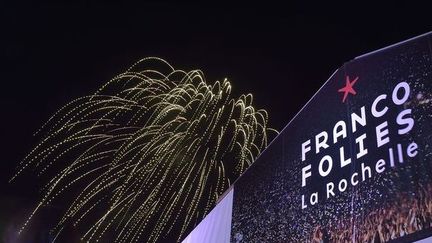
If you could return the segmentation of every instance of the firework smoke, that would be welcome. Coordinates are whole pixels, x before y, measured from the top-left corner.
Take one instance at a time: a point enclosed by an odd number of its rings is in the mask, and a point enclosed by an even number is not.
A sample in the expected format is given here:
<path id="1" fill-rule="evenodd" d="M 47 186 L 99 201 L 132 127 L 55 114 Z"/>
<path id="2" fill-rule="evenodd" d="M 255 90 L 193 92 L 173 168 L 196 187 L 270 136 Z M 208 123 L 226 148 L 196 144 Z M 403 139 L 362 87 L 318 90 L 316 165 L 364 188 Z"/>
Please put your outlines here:
<path id="1" fill-rule="evenodd" d="M 94 95 L 82 97 L 72 101 L 56 112 L 40 130 L 41 141 L 21 162 L 12 180 L 27 170 L 34 172 L 46 182 L 41 198 L 21 230 L 25 230 L 32 218 L 42 208 L 60 201 L 65 207 L 56 227 L 52 231 L 55 238 L 61 238 L 63 229 L 68 226 L 74 227 L 80 232 L 82 241 L 134 242 L 139 241 L 154 242 L 171 239 L 180 240 L 205 216 L 228 187 L 254 160 L 267 143 L 267 113 L 263 110 L 256 110 L 252 105 L 252 95 L 242 95 L 237 100 L 230 97 L 231 87 L 229 81 L 217 82 L 212 85 L 207 84 L 201 71 L 195 70 L 187 72 L 175 69 L 160 58 L 146 58 L 136 63 L 125 72 L 117 76 L 101 87 Z M 149 69 L 156 65 L 157 70 Z"/>

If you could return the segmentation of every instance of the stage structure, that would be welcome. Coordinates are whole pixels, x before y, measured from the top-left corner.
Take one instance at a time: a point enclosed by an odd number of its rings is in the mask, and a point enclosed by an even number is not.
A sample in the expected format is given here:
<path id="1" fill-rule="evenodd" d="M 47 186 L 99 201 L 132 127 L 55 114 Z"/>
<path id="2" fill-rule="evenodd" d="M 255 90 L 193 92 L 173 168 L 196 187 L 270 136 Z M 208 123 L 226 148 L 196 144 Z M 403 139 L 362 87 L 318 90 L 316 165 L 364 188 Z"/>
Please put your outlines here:
<path id="1" fill-rule="evenodd" d="M 418 241 L 423 242 L 432 236 L 432 32 L 414 38 L 358 57 L 346 63 L 334 72 L 321 88 L 273 141 L 248 170 L 236 181 L 216 207 L 183 242 L 362 242 L 409 242 Z"/>

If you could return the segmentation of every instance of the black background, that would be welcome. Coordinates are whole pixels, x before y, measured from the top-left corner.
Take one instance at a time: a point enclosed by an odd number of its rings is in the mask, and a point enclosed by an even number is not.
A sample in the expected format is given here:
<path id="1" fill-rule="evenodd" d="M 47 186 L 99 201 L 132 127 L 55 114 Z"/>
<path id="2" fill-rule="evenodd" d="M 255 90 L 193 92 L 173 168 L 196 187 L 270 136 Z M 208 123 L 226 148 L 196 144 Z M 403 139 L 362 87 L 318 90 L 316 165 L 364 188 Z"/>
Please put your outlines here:
<path id="1" fill-rule="evenodd" d="M 141 58 L 149 56 L 157 56 L 165 59 L 177 68 L 186 70 L 203 69 L 209 83 L 226 78 L 231 80 L 235 97 L 243 93 L 253 93 L 256 107 L 266 109 L 270 115 L 270 125 L 280 131 L 338 67 L 357 56 L 432 30 L 430 14 L 428 6 L 415 6 L 410 2 L 401 5 L 389 4 L 362 6 L 347 3 L 330 6 L 310 3 L 304 4 L 273 5 L 264 1 L 257 5 L 224 3 L 209 5 L 190 3 L 107 3 L 82 1 L 73 3 L 28 3 L 2 4 L 0 8 L 1 88 L 0 139 L 1 143 L 0 172 L 0 188 L 3 192 L 0 199 L 3 203 L 0 223 L 4 223 L 11 213 L 6 210 L 20 198 L 37 195 L 36 185 L 27 177 L 10 186 L 7 182 L 13 174 L 16 165 L 36 142 L 32 135 L 58 108 L 77 97 L 93 93 L 97 88 Z"/>

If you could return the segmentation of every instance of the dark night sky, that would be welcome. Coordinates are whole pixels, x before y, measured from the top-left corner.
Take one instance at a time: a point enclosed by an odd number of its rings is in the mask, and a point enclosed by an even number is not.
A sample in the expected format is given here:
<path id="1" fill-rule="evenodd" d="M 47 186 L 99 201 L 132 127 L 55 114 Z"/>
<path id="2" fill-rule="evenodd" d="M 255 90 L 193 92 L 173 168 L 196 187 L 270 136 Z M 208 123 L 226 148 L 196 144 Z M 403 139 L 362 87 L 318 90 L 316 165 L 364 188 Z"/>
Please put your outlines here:
<path id="1" fill-rule="evenodd" d="M 320 6 L 295 4 L 274 6 L 246 5 L 232 6 L 228 4 L 208 6 L 192 4 L 161 3 L 120 5 L 112 3 L 80 3 L 71 4 L 38 4 L 6 6 L 0 7 L 1 80 L 1 132 L 0 187 L 4 192 L 4 197 L 32 194 L 36 192 L 31 184 L 22 192 L 22 185 L 7 185 L 7 181 L 13 173 L 15 165 L 31 148 L 34 141 L 31 134 L 54 112 L 64 104 L 79 96 L 93 93 L 98 87 L 142 57 L 157 56 L 165 59 L 177 68 L 188 70 L 199 68 L 204 71 L 209 83 L 228 77 L 232 82 L 234 94 L 254 93 L 256 107 L 267 109 L 270 114 L 270 125 L 280 131 L 337 68 L 354 57 L 432 30 L 430 14 L 426 6 L 390 5 L 361 7 L 353 5 Z"/>

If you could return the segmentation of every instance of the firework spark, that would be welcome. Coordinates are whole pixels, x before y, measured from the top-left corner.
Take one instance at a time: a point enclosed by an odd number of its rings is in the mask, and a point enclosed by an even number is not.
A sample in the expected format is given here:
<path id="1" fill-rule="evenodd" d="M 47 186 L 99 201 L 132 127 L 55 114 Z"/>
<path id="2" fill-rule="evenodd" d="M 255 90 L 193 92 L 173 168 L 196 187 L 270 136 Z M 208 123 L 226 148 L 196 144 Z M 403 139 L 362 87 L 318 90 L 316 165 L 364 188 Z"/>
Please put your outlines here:
<path id="1" fill-rule="evenodd" d="M 267 113 L 263 110 L 256 110 L 252 105 L 252 95 L 243 95 L 236 99 L 231 98 L 231 85 L 226 79 L 208 86 L 201 71 L 195 70 L 187 72 L 175 69 L 161 58 L 147 58 L 137 62 L 125 72 L 115 77 L 100 88 L 94 95 L 82 97 L 72 101 L 56 112 L 38 132 L 42 136 L 41 141 L 21 162 L 12 180 L 27 170 L 34 171 L 38 176 L 47 180 L 39 201 L 21 230 L 25 230 L 31 220 L 40 209 L 59 201 L 66 206 L 52 234 L 61 237 L 64 228 L 70 224 L 79 230 L 83 241 L 135 242 L 140 241 L 155 242 L 168 239 L 180 240 L 205 216 L 228 187 L 254 160 L 263 148 L 267 146 L 267 122 Z M 156 64 L 157 70 L 149 69 Z"/>

